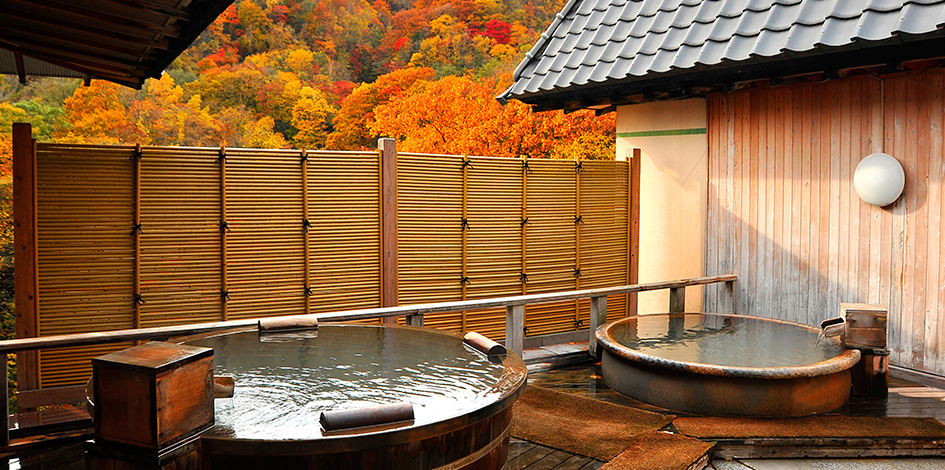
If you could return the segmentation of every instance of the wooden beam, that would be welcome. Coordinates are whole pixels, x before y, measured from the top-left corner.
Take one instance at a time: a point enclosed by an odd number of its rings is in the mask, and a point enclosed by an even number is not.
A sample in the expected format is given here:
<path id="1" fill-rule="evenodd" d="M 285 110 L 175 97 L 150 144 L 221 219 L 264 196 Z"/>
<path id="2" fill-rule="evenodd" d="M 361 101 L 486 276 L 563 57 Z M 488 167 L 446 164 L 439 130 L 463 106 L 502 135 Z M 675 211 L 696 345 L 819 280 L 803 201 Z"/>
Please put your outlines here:
<path id="1" fill-rule="evenodd" d="M 17 338 L 30 338 L 38 336 L 38 287 L 37 244 L 36 157 L 35 145 L 30 124 L 15 123 L 13 127 L 14 243 L 16 334 Z M 23 390 L 38 389 L 38 369 L 37 352 L 31 351 L 17 354 L 18 388 Z"/>
<path id="2" fill-rule="evenodd" d="M 382 287 L 381 303 L 383 307 L 390 307 L 398 305 L 398 260 L 397 215 L 397 161 L 396 140 L 391 138 L 383 138 L 378 140 L 378 149 L 380 153 L 381 181 L 381 203 L 382 225 L 381 229 L 383 274 L 381 279 Z M 396 324 L 396 317 L 391 320 L 385 319 L 385 323 Z"/>
<path id="3" fill-rule="evenodd" d="M 630 255 L 629 262 L 628 285 L 633 285 L 639 283 L 639 245 L 640 229 L 639 225 L 640 209 L 640 191 L 641 149 L 633 148 L 630 162 L 629 190 L 630 196 L 628 221 L 629 225 L 629 247 Z M 636 315 L 638 311 L 638 297 L 636 293 L 630 293 L 628 300 L 628 315 Z"/>
<path id="4" fill-rule="evenodd" d="M 22 54 L 18 52 L 14 52 L 16 66 L 18 79 L 20 84 L 26 84 L 26 74 L 25 67 Z"/>
<path id="5" fill-rule="evenodd" d="M 84 403 L 86 400 L 86 384 L 81 385 L 47 388 L 36 390 L 25 390 L 17 392 L 17 405 L 21 408 L 32 409 L 51 405 Z"/>

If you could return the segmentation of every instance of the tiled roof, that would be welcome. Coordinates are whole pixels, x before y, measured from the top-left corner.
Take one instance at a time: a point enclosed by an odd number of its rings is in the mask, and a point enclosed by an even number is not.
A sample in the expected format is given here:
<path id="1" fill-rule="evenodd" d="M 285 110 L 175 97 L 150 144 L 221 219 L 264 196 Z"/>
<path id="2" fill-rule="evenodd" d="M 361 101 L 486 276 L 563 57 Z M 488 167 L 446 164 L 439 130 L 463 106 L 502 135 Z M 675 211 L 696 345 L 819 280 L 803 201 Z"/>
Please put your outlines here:
<path id="1" fill-rule="evenodd" d="M 513 73 L 513 84 L 499 99 L 534 97 L 529 102 L 537 101 L 539 96 L 696 71 L 724 68 L 745 64 L 851 50 L 930 37 L 942 37 L 945 23 L 945 0 L 570 0 Z"/>

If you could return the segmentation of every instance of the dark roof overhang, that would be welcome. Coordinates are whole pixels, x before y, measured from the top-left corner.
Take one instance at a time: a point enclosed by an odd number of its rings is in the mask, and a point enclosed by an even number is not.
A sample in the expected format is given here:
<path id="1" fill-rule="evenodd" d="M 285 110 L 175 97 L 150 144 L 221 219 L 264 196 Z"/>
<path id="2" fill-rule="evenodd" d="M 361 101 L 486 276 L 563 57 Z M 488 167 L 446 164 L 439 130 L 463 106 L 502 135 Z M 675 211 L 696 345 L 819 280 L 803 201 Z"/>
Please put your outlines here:
<path id="1" fill-rule="evenodd" d="M 28 75 L 76 77 L 102 79 L 139 89 L 147 78 L 159 77 L 165 68 L 179 55 L 231 4 L 233 0 L 4 0 L 0 5 L 0 73 L 17 75 L 22 83 Z"/>

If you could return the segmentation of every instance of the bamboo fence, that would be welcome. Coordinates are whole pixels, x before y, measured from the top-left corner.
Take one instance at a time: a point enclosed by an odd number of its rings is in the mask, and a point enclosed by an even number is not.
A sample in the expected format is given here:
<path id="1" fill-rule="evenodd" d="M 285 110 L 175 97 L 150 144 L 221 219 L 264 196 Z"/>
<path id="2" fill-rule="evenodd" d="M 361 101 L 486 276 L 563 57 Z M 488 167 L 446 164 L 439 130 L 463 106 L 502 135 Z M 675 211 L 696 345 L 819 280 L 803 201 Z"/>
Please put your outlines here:
<path id="1" fill-rule="evenodd" d="M 629 168 L 627 162 L 494 158 L 365 151 L 359 152 L 37 144 L 38 335 L 43 336 L 380 307 L 385 306 L 385 279 L 399 305 L 470 300 L 630 284 L 628 237 Z M 38 368 L 40 387 L 74 384 L 88 378 L 88 358 L 126 347 L 127 343 L 40 351 Z M 539 335 L 587 328 L 590 324 L 588 299 L 526 306 L 525 335 Z M 458 331 L 474 330 L 500 339 L 505 334 L 505 308 L 429 314 L 424 325 Z M 394 230 L 385 231 L 384 178 L 395 178 Z M 608 315 L 627 314 L 626 294 L 608 298 Z M 394 258 L 384 257 L 385 246 L 395 246 Z M 385 176 L 384 167 L 395 168 L 397 174 Z M 395 158 L 395 165 L 384 165 L 385 158 Z"/>

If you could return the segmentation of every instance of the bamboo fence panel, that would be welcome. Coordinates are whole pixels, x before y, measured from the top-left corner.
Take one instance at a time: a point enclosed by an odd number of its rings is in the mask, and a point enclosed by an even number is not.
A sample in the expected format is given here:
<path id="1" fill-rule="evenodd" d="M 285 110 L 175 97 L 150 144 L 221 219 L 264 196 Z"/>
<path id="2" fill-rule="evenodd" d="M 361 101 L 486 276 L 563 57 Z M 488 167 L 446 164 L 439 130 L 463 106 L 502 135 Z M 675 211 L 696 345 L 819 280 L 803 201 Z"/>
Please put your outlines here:
<path id="1" fill-rule="evenodd" d="M 525 282 L 521 267 L 521 231 L 522 173 L 521 164 L 518 160 L 475 157 L 470 157 L 472 168 L 467 170 L 467 227 L 466 271 L 469 278 L 466 295 L 469 300 L 509 296 L 522 294 Z M 506 308 L 466 312 L 466 331 L 475 331 L 490 337 L 504 337 Z"/>
<path id="2" fill-rule="evenodd" d="M 226 204 L 228 232 L 226 236 L 228 292 L 227 308 L 231 319 L 304 313 L 304 264 L 301 159 L 299 151 L 291 151 L 258 153 L 251 150 L 228 149 L 226 157 Z"/>
<path id="3" fill-rule="evenodd" d="M 130 210 L 133 198 L 133 147 L 94 148 L 86 146 L 40 145 L 37 152 L 37 179 L 39 306 L 38 335 L 47 335 L 114 330 L 133 327 L 133 215 Z M 105 345 L 95 348 L 40 351 L 39 360 L 43 372 L 40 376 L 40 387 L 46 387 L 72 383 L 90 373 L 89 359 L 127 346 Z M 85 364 L 76 369 L 75 364 Z"/>
<path id="4" fill-rule="evenodd" d="M 627 231 L 616 227 L 627 227 L 627 186 L 618 184 L 626 181 L 626 163 L 617 164 L 605 161 L 582 161 L 583 171 L 581 181 L 581 214 L 583 223 L 580 242 L 581 262 L 580 270 L 581 288 L 597 288 L 623 284 L 627 284 Z M 626 312 L 626 295 L 608 297 L 608 315 L 619 316 Z M 589 305 L 585 302 L 577 318 L 582 327 L 589 325 Z"/>
<path id="5" fill-rule="evenodd" d="M 528 269 L 528 293 L 532 294 L 571 290 L 575 287 L 576 248 L 575 223 L 572 214 L 576 205 L 575 163 L 567 160 L 535 160 L 528 161 L 531 171 L 528 175 L 528 212 L 526 264 Z M 529 335 L 540 335 L 572 330 L 575 311 L 575 301 L 567 301 L 548 304 L 526 305 L 525 317 Z"/>
<path id="6" fill-rule="evenodd" d="M 311 223 L 309 230 L 311 305 L 311 313 L 376 307 L 381 305 L 381 290 L 380 161 L 378 152 L 354 154 L 320 152 L 308 155 L 308 213 L 306 217 Z"/>
<path id="7" fill-rule="evenodd" d="M 400 304 L 410 304 L 462 300 L 464 289 L 462 280 L 463 272 L 462 228 L 464 167 L 462 157 L 409 154 L 402 153 L 397 155 L 398 253 L 398 300 Z M 463 314 L 427 314 L 424 319 L 425 326 L 461 331 L 463 327 Z"/>
<path id="8" fill-rule="evenodd" d="M 221 284 L 220 177 L 219 151 L 215 149 L 185 150 L 174 148 L 143 148 L 141 158 L 141 256 L 141 327 L 180 325 L 181 319 L 197 322 L 222 320 Z"/>

